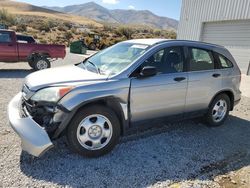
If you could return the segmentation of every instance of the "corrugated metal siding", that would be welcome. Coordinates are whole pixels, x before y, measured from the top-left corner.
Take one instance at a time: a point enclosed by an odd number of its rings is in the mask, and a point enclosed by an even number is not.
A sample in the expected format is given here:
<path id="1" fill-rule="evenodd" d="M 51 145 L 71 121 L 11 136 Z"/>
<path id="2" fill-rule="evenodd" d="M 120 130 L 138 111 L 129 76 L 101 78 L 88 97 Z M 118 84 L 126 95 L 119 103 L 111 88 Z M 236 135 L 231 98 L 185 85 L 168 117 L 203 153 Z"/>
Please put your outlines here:
<path id="1" fill-rule="evenodd" d="M 240 68 L 242 72 L 242 73 L 246 74 L 247 72 L 248 67 L 250 59 L 250 49 L 234 48 L 228 48 L 228 49 L 231 53 L 235 59 Z"/>
<path id="2" fill-rule="evenodd" d="M 213 43 L 221 45 L 228 47 L 232 47 L 249 48 L 250 50 L 250 20 L 245 20 L 243 21 L 230 21 L 216 22 L 212 22 L 204 23 L 204 25 L 201 36 L 201 41 Z"/>
<path id="3" fill-rule="evenodd" d="M 177 38 L 180 39 L 196 40 L 200 40 L 200 37 L 202 28 L 202 24 L 205 22 L 215 21 L 232 20 L 241 20 L 250 19 L 250 0 L 182 0 L 182 8 L 179 26 L 178 27 Z"/>
<path id="4" fill-rule="evenodd" d="M 178 27 L 177 38 L 180 39 L 193 40 L 209 42 L 222 45 L 228 48 L 238 63 L 243 73 L 245 73 L 250 59 L 250 0 L 182 0 L 182 7 L 180 21 Z"/>

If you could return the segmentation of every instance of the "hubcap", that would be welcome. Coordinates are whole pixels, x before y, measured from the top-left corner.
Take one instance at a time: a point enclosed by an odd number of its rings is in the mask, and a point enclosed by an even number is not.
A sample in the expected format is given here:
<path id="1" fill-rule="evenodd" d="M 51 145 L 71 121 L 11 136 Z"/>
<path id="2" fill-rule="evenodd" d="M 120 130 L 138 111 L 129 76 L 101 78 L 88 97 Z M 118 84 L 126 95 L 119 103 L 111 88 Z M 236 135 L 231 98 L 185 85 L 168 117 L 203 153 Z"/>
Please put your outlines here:
<path id="1" fill-rule="evenodd" d="M 213 109 L 212 111 L 212 115 L 213 119 L 215 122 L 219 122 L 223 120 L 227 112 L 227 104 L 225 100 L 223 99 L 220 100 L 215 104 Z"/>
<path id="2" fill-rule="evenodd" d="M 37 68 L 40 70 L 45 69 L 49 66 L 47 66 L 47 62 L 43 60 L 39 60 L 37 63 Z"/>
<path id="3" fill-rule="evenodd" d="M 102 132 L 102 130 L 100 126 L 96 125 L 95 125 L 91 127 L 90 128 L 88 132 L 89 136 L 94 139 L 100 137 Z"/>
<path id="4" fill-rule="evenodd" d="M 78 127 L 77 132 L 77 138 L 79 142 L 85 149 L 92 150 L 97 150 L 101 149 L 106 146 L 109 142 L 112 136 L 113 131 L 112 129 L 112 125 L 108 118 L 102 115 L 98 114 L 94 114 L 94 115 L 87 116 L 86 118 L 82 120 Z"/>

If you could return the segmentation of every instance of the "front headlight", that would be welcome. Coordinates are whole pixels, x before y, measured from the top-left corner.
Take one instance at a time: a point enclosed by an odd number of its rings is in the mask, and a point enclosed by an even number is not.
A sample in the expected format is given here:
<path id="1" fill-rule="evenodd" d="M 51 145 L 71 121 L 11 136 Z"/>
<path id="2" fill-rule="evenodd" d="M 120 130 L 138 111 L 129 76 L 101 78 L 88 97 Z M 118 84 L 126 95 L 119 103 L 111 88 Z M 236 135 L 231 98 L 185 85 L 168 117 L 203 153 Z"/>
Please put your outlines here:
<path id="1" fill-rule="evenodd" d="M 31 98 L 31 100 L 39 102 L 39 101 L 52 102 L 56 102 L 60 99 L 72 89 L 74 88 L 72 87 L 50 87 L 48 88 L 42 89 L 36 92 Z"/>

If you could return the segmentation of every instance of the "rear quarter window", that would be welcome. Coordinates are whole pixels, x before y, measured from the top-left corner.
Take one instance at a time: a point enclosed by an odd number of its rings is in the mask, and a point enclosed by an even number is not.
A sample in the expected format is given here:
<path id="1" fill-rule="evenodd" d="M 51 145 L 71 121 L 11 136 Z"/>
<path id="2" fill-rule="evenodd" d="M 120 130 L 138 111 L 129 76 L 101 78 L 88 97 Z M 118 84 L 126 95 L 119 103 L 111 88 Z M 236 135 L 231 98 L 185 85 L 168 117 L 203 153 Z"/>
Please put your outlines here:
<path id="1" fill-rule="evenodd" d="M 223 55 L 217 54 L 217 56 L 219 64 L 219 68 L 223 69 L 226 68 L 232 68 L 233 67 L 233 63 L 230 61 L 225 57 Z"/>

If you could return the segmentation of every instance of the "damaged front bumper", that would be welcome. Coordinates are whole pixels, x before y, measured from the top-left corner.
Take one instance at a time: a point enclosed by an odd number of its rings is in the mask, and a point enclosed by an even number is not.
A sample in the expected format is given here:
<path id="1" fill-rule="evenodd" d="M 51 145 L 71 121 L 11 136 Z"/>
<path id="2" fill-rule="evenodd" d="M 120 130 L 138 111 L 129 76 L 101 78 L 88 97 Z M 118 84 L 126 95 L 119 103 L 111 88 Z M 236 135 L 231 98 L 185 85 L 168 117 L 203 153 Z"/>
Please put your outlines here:
<path id="1" fill-rule="evenodd" d="M 22 145 L 22 149 L 32 155 L 38 157 L 40 156 L 48 150 L 53 147 L 53 145 L 45 129 L 35 122 L 29 114 L 23 118 L 20 112 L 21 110 L 21 103 L 22 93 L 19 93 L 12 99 L 8 106 L 8 117 L 11 125 L 14 130 L 19 136 L 21 139 Z"/>

